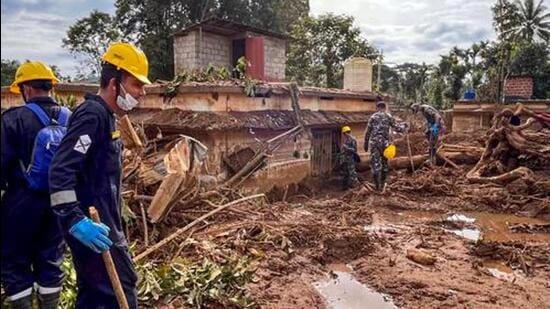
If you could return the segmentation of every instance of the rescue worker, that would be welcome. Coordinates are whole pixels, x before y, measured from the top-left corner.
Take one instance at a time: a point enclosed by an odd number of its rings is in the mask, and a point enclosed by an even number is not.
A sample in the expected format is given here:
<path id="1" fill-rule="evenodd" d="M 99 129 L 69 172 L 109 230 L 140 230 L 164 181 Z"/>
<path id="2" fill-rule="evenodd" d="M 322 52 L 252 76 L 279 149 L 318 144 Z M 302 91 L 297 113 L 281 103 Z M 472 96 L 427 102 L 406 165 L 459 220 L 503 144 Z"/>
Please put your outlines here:
<path id="1" fill-rule="evenodd" d="M 376 104 L 377 112 L 370 117 L 368 122 L 364 140 L 364 149 L 366 152 L 370 150 L 370 165 L 376 191 L 382 192 L 385 190 L 386 178 L 389 171 L 388 160 L 384 155 L 384 151 L 390 144 L 390 129 L 393 129 L 398 132 L 404 132 L 408 129 L 408 125 L 405 123 L 398 123 L 396 119 L 390 114 L 386 112 L 386 105 L 384 101 L 378 101 Z"/>
<path id="2" fill-rule="evenodd" d="M 356 183 L 357 179 L 356 167 L 355 166 L 358 161 L 359 157 L 357 153 L 357 143 L 355 139 L 351 134 L 351 128 L 348 126 L 344 126 L 341 131 L 343 135 L 342 140 L 341 150 L 342 158 L 342 164 L 344 175 L 342 187 L 344 191 L 352 187 Z"/>
<path id="3" fill-rule="evenodd" d="M 430 164 L 435 164 L 436 152 L 436 148 L 438 141 L 439 135 L 444 133 L 445 129 L 444 121 L 442 117 L 438 111 L 433 107 L 429 105 L 425 104 L 420 104 L 416 103 L 411 105 L 411 109 L 414 114 L 420 111 L 425 118 L 427 122 L 427 128 L 425 133 L 427 138 L 429 142 L 429 158 Z"/>
<path id="4" fill-rule="evenodd" d="M 118 308 L 117 301 L 100 253 L 110 249 L 111 254 L 130 308 L 137 308 L 136 282 L 137 278 L 128 249 L 128 244 L 123 231 L 121 215 L 121 182 L 122 144 L 120 138 L 120 132 L 116 130 L 115 123 L 117 116 L 122 115 L 131 110 L 138 104 L 138 99 L 145 95 L 144 84 L 150 84 L 148 77 L 148 61 L 146 55 L 132 44 L 118 42 L 110 45 L 102 57 L 103 61 L 98 95 L 86 94 L 84 102 L 78 106 L 70 120 L 68 131 L 55 156 L 50 171 L 50 188 L 52 209 L 59 219 L 67 242 L 71 250 L 77 277 L 78 294 L 75 308 Z M 90 206 L 95 206 L 103 223 L 97 224 L 88 218 Z"/>
<path id="5" fill-rule="evenodd" d="M 63 271 L 59 268 L 63 258 L 64 248 L 63 237 L 58 225 L 57 219 L 51 210 L 47 183 L 41 191 L 31 187 L 26 176 L 26 172 L 35 157 L 34 153 L 36 136 L 45 126 L 30 106 L 40 109 L 46 120 L 57 119 L 61 112 L 61 107 L 51 98 L 51 90 L 58 80 L 50 67 L 41 61 L 29 61 L 20 65 L 16 71 L 15 80 L 10 87 L 10 92 L 22 95 L 25 105 L 8 109 L 2 115 L 1 124 L 1 188 L 3 192 L 1 204 L 2 238 L 1 253 L 1 278 L 7 297 L 13 308 L 32 308 L 33 285 L 36 289 L 40 308 L 57 308 L 63 279 Z M 66 108 L 67 116 L 71 113 Z"/>

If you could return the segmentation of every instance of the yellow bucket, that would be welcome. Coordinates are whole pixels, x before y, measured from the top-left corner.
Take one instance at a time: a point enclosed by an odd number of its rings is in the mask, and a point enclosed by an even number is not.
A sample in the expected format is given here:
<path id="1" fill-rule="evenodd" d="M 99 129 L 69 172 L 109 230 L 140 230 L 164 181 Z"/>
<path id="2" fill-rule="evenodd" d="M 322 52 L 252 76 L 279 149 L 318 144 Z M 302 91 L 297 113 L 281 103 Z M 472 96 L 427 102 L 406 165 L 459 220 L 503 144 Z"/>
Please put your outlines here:
<path id="1" fill-rule="evenodd" d="M 397 150 L 395 145 L 393 144 L 389 144 L 385 149 L 383 153 L 384 157 L 388 159 L 392 159 L 396 156 L 396 152 Z"/>

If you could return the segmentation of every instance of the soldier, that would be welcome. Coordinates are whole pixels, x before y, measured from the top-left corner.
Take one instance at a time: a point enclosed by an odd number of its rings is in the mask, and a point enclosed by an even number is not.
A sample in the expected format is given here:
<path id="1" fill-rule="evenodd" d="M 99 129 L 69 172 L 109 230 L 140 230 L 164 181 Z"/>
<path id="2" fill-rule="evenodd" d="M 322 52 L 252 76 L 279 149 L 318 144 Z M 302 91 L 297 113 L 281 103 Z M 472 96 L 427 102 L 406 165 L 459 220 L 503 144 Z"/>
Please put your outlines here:
<path id="1" fill-rule="evenodd" d="M 386 104 L 382 100 L 376 103 L 377 111 L 370 117 L 367 126 L 364 142 L 364 150 L 368 152 L 370 148 L 370 159 L 371 171 L 373 175 L 373 180 L 377 191 L 384 191 L 387 174 L 389 170 L 387 158 L 383 156 L 384 150 L 390 145 L 390 130 L 392 127 L 395 131 L 404 132 L 408 129 L 408 125 L 405 123 L 397 123 L 396 119 L 393 116 L 386 112 Z"/>
<path id="2" fill-rule="evenodd" d="M 343 180 L 343 190 L 347 190 L 353 186 L 357 180 L 357 175 L 355 165 L 357 163 L 359 158 L 357 152 L 357 143 L 355 139 L 351 134 L 351 128 L 348 126 L 343 126 L 342 131 L 343 137 L 341 150 L 343 162 L 344 177 Z"/>
<path id="3" fill-rule="evenodd" d="M 443 134 L 445 128 L 444 121 L 439 112 L 433 107 L 429 105 L 425 104 L 420 104 L 416 103 L 411 105 L 411 109 L 413 113 L 421 112 L 425 118 L 427 122 L 427 128 L 425 133 L 427 138 L 429 142 L 429 156 L 430 164 L 435 163 L 436 149 L 439 134 Z"/>

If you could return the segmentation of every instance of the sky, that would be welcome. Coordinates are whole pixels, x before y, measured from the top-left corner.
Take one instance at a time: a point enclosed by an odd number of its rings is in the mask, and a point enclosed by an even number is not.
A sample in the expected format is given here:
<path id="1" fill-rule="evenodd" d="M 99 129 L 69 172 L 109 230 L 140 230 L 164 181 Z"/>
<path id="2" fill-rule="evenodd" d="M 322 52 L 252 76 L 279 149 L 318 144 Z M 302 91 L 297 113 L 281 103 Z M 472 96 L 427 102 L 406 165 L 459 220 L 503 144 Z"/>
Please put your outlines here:
<path id="1" fill-rule="evenodd" d="M 326 13 L 345 14 L 354 16 L 356 24 L 361 30 L 364 37 L 377 48 L 383 50 L 385 60 L 388 64 L 408 62 L 417 62 L 436 63 L 440 55 L 445 54 L 455 45 L 464 48 L 475 42 L 495 38 L 492 26 L 492 17 L 490 8 L 494 0 L 342 0 L 310 0 L 310 13 L 317 16 Z M 62 41 L 69 26 L 78 19 L 88 16 L 93 9 L 111 13 L 115 11 L 114 0 L 1 0 L 1 59 L 32 60 L 43 60 L 49 64 L 58 66 L 63 75 L 74 75 L 79 62 L 62 47 Z"/>

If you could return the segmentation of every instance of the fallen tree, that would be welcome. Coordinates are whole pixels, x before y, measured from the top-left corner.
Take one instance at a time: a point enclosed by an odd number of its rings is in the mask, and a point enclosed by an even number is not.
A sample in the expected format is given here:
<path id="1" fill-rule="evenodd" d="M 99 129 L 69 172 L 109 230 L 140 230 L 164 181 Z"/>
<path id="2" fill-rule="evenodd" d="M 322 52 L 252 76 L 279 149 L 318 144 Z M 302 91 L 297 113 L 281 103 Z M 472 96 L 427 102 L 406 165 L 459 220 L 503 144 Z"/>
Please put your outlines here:
<path id="1" fill-rule="evenodd" d="M 519 165 L 521 157 L 528 157 L 530 161 L 542 161 L 542 166 L 550 164 L 550 115 L 545 113 L 536 113 L 519 103 L 514 110 L 508 108 L 495 115 L 492 126 L 488 132 L 488 138 L 486 142 L 486 147 L 480 159 L 472 170 L 468 172 L 466 176 L 469 181 L 475 183 L 489 183 L 506 184 L 520 178 L 529 181 L 534 177 L 531 168 Z M 520 116 L 527 117 L 526 123 L 519 125 L 511 125 L 511 118 Z"/>
<path id="2" fill-rule="evenodd" d="M 483 149 L 481 148 L 456 145 L 442 145 L 438 151 L 438 156 L 441 158 L 441 164 L 448 163 L 452 166 L 458 164 L 472 164 L 478 161 L 481 156 Z M 428 159 L 428 154 L 418 155 L 402 157 L 398 157 L 388 161 L 391 169 L 404 169 L 411 168 L 412 165 L 417 168 L 423 165 Z M 358 172 L 364 172 L 370 170 L 370 158 L 357 164 L 356 168 Z"/>

